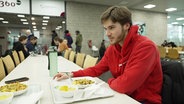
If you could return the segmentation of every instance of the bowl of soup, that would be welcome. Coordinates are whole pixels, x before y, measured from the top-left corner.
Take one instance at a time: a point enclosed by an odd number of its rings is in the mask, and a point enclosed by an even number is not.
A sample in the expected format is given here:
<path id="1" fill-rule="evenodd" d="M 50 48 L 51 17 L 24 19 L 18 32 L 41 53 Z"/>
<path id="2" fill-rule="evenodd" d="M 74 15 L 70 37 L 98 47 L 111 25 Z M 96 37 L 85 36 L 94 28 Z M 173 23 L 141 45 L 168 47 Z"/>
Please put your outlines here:
<path id="1" fill-rule="evenodd" d="M 73 85 L 59 85 L 61 86 L 56 86 L 55 88 L 57 92 L 57 94 L 58 94 L 63 97 L 68 98 L 73 97 L 75 92 L 78 90 L 78 87 Z"/>
<path id="2" fill-rule="evenodd" d="M 10 104 L 12 100 L 14 95 L 13 92 L 0 92 L 0 104 Z"/>

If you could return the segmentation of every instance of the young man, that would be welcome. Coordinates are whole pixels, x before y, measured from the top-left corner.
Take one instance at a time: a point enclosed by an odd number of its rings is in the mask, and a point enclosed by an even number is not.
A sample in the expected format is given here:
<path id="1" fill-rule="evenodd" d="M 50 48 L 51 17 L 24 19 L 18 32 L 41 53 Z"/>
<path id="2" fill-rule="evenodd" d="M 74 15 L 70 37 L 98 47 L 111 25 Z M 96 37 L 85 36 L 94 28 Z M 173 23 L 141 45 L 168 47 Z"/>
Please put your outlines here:
<path id="1" fill-rule="evenodd" d="M 26 45 L 27 41 L 27 36 L 20 36 L 19 39 L 19 41 L 15 42 L 13 45 L 13 50 L 16 50 L 18 53 L 18 51 L 22 51 L 23 52 L 25 57 L 28 57 L 29 55 L 28 51 L 25 45 Z"/>
<path id="2" fill-rule="evenodd" d="M 31 40 L 27 42 L 26 46 L 28 50 L 28 52 L 36 51 L 35 50 L 35 46 L 37 42 L 37 37 L 33 36 L 31 36 L 30 39 Z"/>
<path id="3" fill-rule="evenodd" d="M 55 41 L 54 43 L 54 38 L 58 36 L 58 35 L 55 30 L 52 30 L 52 37 L 51 46 L 56 46 Z"/>
<path id="4" fill-rule="evenodd" d="M 111 45 L 107 49 L 103 57 L 100 61 L 96 66 L 70 73 L 70 77 L 89 76 L 96 77 L 109 70 L 112 74 L 113 78 L 108 79 L 108 83 L 110 87 L 117 92 L 124 93 L 130 96 L 136 100 L 142 103 L 147 104 L 161 104 L 161 96 L 160 96 L 162 85 L 162 81 L 163 79 L 159 53 L 156 46 L 152 41 L 145 37 L 138 34 L 138 26 L 132 26 L 131 13 L 127 8 L 118 6 L 113 6 L 108 9 L 103 13 L 101 17 L 101 21 L 105 29 Z M 58 81 L 69 77 L 65 73 L 59 73 L 53 78 L 57 78 Z"/>
<path id="5" fill-rule="evenodd" d="M 76 49 L 76 53 L 80 52 L 79 53 L 81 52 L 82 42 L 83 38 L 81 33 L 80 35 L 80 31 L 77 30 L 76 33 L 76 43 L 75 41 Z"/>
<path id="6" fill-rule="evenodd" d="M 72 48 L 73 38 L 72 38 L 70 33 L 69 30 L 65 30 L 64 34 L 65 32 L 64 39 L 68 40 L 67 41 L 68 48 Z"/>

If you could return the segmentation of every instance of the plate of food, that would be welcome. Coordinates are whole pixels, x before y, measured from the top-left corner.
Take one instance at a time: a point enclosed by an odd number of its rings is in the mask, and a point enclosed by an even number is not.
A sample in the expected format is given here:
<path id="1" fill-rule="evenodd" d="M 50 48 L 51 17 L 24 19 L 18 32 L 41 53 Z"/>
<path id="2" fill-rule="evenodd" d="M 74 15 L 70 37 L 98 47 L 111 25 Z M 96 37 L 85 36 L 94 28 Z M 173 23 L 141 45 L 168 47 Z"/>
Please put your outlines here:
<path id="1" fill-rule="evenodd" d="M 72 78 L 73 82 L 72 83 L 73 85 L 77 85 L 79 89 L 80 88 L 85 88 L 90 86 L 96 83 L 95 79 L 92 77 L 75 77 L 77 78 Z"/>
<path id="2" fill-rule="evenodd" d="M 0 92 L 13 92 L 14 94 L 14 96 L 20 95 L 26 92 L 28 88 L 28 86 L 26 84 L 18 82 L 14 82 L 16 83 L 12 83 L 4 85 L 5 86 L 0 86 Z"/>

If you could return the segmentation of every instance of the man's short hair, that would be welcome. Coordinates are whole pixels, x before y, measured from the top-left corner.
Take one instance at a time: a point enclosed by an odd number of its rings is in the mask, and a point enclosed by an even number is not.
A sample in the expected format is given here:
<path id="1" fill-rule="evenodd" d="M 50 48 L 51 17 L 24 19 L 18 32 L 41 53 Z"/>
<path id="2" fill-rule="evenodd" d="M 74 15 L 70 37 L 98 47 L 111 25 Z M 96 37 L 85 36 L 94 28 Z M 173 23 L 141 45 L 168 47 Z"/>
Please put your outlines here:
<path id="1" fill-rule="evenodd" d="M 63 41 L 63 39 L 62 39 L 57 36 L 57 37 L 54 38 L 55 41 L 59 41 L 59 43 L 62 43 Z"/>
<path id="2" fill-rule="evenodd" d="M 69 30 L 65 30 L 64 33 L 69 33 Z"/>
<path id="3" fill-rule="evenodd" d="M 31 30 L 27 29 L 29 30 L 26 30 L 26 34 L 29 35 L 31 34 Z"/>
<path id="4" fill-rule="evenodd" d="M 81 32 L 78 30 L 76 30 L 76 33 L 79 34 Z"/>
<path id="5" fill-rule="evenodd" d="M 132 21 L 131 14 L 130 10 L 126 7 L 122 6 L 113 6 L 109 8 L 101 15 L 101 21 L 102 25 L 106 20 L 111 19 L 109 20 L 113 20 L 111 21 L 115 23 L 118 22 L 122 25 L 124 25 L 126 23 L 130 23 L 130 25 L 132 25 Z"/>
<path id="6" fill-rule="evenodd" d="M 33 36 L 32 37 L 31 35 L 30 40 L 37 40 L 37 37 Z"/>
<path id="7" fill-rule="evenodd" d="M 19 41 L 21 42 L 27 39 L 27 36 L 24 35 L 19 37 Z"/>

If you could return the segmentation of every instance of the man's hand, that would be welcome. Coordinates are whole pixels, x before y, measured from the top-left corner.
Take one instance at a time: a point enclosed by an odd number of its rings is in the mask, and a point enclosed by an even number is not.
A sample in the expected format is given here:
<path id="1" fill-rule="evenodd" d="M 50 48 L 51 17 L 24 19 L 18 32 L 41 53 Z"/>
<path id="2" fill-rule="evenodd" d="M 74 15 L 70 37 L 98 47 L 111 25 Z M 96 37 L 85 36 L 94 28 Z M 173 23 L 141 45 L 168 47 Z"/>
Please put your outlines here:
<path id="1" fill-rule="evenodd" d="M 69 78 L 69 76 L 67 76 L 70 75 L 70 77 L 73 77 L 73 73 L 67 74 L 69 75 L 65 74 L 67 73 L 63 73 L 61 72 L 57 74 L 52 78 L 54 79 L 58 80 L 57 81 Z"/>

